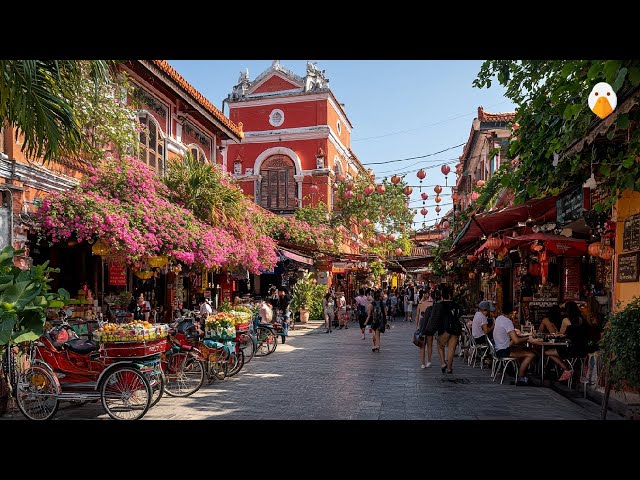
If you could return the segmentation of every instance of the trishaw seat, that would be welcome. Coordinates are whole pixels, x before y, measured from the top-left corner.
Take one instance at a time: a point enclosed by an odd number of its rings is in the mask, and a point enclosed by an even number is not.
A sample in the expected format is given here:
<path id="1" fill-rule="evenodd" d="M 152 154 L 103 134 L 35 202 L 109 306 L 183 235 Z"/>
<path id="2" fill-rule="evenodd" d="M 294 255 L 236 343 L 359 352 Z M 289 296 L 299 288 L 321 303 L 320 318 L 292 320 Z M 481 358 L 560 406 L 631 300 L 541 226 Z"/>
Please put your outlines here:
<path id="1" fill-rule="evenodd" d="M 70 340 L 64 343 L 65 348 L 69 349 L 73 352 L 80 354 L 86 354 L 98 350 L 98 346 L 95 342 L 79 338 Z"/>

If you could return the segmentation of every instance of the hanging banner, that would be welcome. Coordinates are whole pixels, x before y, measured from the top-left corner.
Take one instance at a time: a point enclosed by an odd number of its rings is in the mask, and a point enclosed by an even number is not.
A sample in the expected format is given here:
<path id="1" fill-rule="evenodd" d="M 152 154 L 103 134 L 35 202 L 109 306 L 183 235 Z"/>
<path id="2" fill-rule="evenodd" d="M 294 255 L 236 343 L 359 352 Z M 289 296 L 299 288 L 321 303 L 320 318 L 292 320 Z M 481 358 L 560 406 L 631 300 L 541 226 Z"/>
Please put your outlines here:
<path id="1" fill-rule="evenodd" d="M 127 272 L 127 268 L 125 266 L 117 265 L 112 265 L 108 267 L 109 272 L 108 282 L 110 286 L 127 286 L 127 280 L 126 276 Z"/>

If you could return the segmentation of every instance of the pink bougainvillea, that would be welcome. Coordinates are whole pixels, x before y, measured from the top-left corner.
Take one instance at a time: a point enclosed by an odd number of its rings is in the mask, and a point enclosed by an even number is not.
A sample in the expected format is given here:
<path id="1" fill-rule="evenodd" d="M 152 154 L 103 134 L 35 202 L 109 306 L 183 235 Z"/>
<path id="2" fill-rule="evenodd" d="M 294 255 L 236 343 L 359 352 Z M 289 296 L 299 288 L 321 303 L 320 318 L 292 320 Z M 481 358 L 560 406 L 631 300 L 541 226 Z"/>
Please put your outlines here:
<path id="1" fill-rule="evenodd" d="M 260 228 L 253 228 L 251 223 L 239 222 L 218 229 L 197 219 L 192 212 L 168 201 L 168 188 L 157 179 L 156 172 L 134 157 L 104 161 L 99 168 L 93 168 L 77 188 L 46 198 L 37 214 L 41 232 L 54 242 L 63 241 L 75 235 L 79 242 L 101 238 L 108 243 L 113 251 L 124 254 L 130 262 L 161 253 L 174 257 L 186 265 L 198 265 L 208 268 L 224 266 L 242 266 L 255 274 L 264 269 L 271 269 L 278 259 L 275 253 L 276 243 Z"/>

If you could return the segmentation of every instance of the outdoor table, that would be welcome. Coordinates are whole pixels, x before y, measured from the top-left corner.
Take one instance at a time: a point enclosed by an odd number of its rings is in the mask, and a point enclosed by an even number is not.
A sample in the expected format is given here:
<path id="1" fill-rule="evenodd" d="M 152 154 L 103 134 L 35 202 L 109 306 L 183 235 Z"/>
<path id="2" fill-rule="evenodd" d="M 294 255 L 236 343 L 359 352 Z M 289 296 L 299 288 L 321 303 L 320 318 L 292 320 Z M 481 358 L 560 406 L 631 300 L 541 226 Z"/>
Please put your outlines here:
<path id="1" fill-rule="evenodd" d="M 544 386 L 544 356 L 545 346 L 552 346 L 556 347 L 561 346 L 567 346 L 570 344 L 566 340 L 558 342 L 545 341 L 536 339 L 529 339 L 527 342 L 528 345 L 536 345 L 541 346 L 541 385 Z"/>

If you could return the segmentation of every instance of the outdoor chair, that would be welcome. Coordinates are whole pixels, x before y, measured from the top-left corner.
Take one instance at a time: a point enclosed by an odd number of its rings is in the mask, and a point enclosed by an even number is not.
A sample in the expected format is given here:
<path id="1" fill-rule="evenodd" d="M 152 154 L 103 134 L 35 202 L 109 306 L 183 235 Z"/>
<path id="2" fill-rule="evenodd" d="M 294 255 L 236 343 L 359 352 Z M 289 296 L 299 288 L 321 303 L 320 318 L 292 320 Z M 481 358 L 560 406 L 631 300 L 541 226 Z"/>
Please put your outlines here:
<path id="1" fill-rule="evenodd" d="M 480 364 L 482 370 L 483 368 L 484 360 L 489 352 L 489 348 L 488 344 L 477 344 L 472 334 L 470 332 L 469 337 L 470 346 L 469 353 L 468 364 L 474 368 L 479 357 L 480 359 Z"/>
<path id="2" fill-rule="evenodd" d="M 501 383 L 502 385 L 506 371 L 508 365 L 513 365 L 515 373 L 515 381 L 518 382 L 518 363 L 517 358 L 513 357 L 497 357 L 495 348 L 493 344 L 489 338 L 487 338 L 487 342 L 490 353 L 493 359 L 492 372 L 493 382 L 502 369 Z"/>

